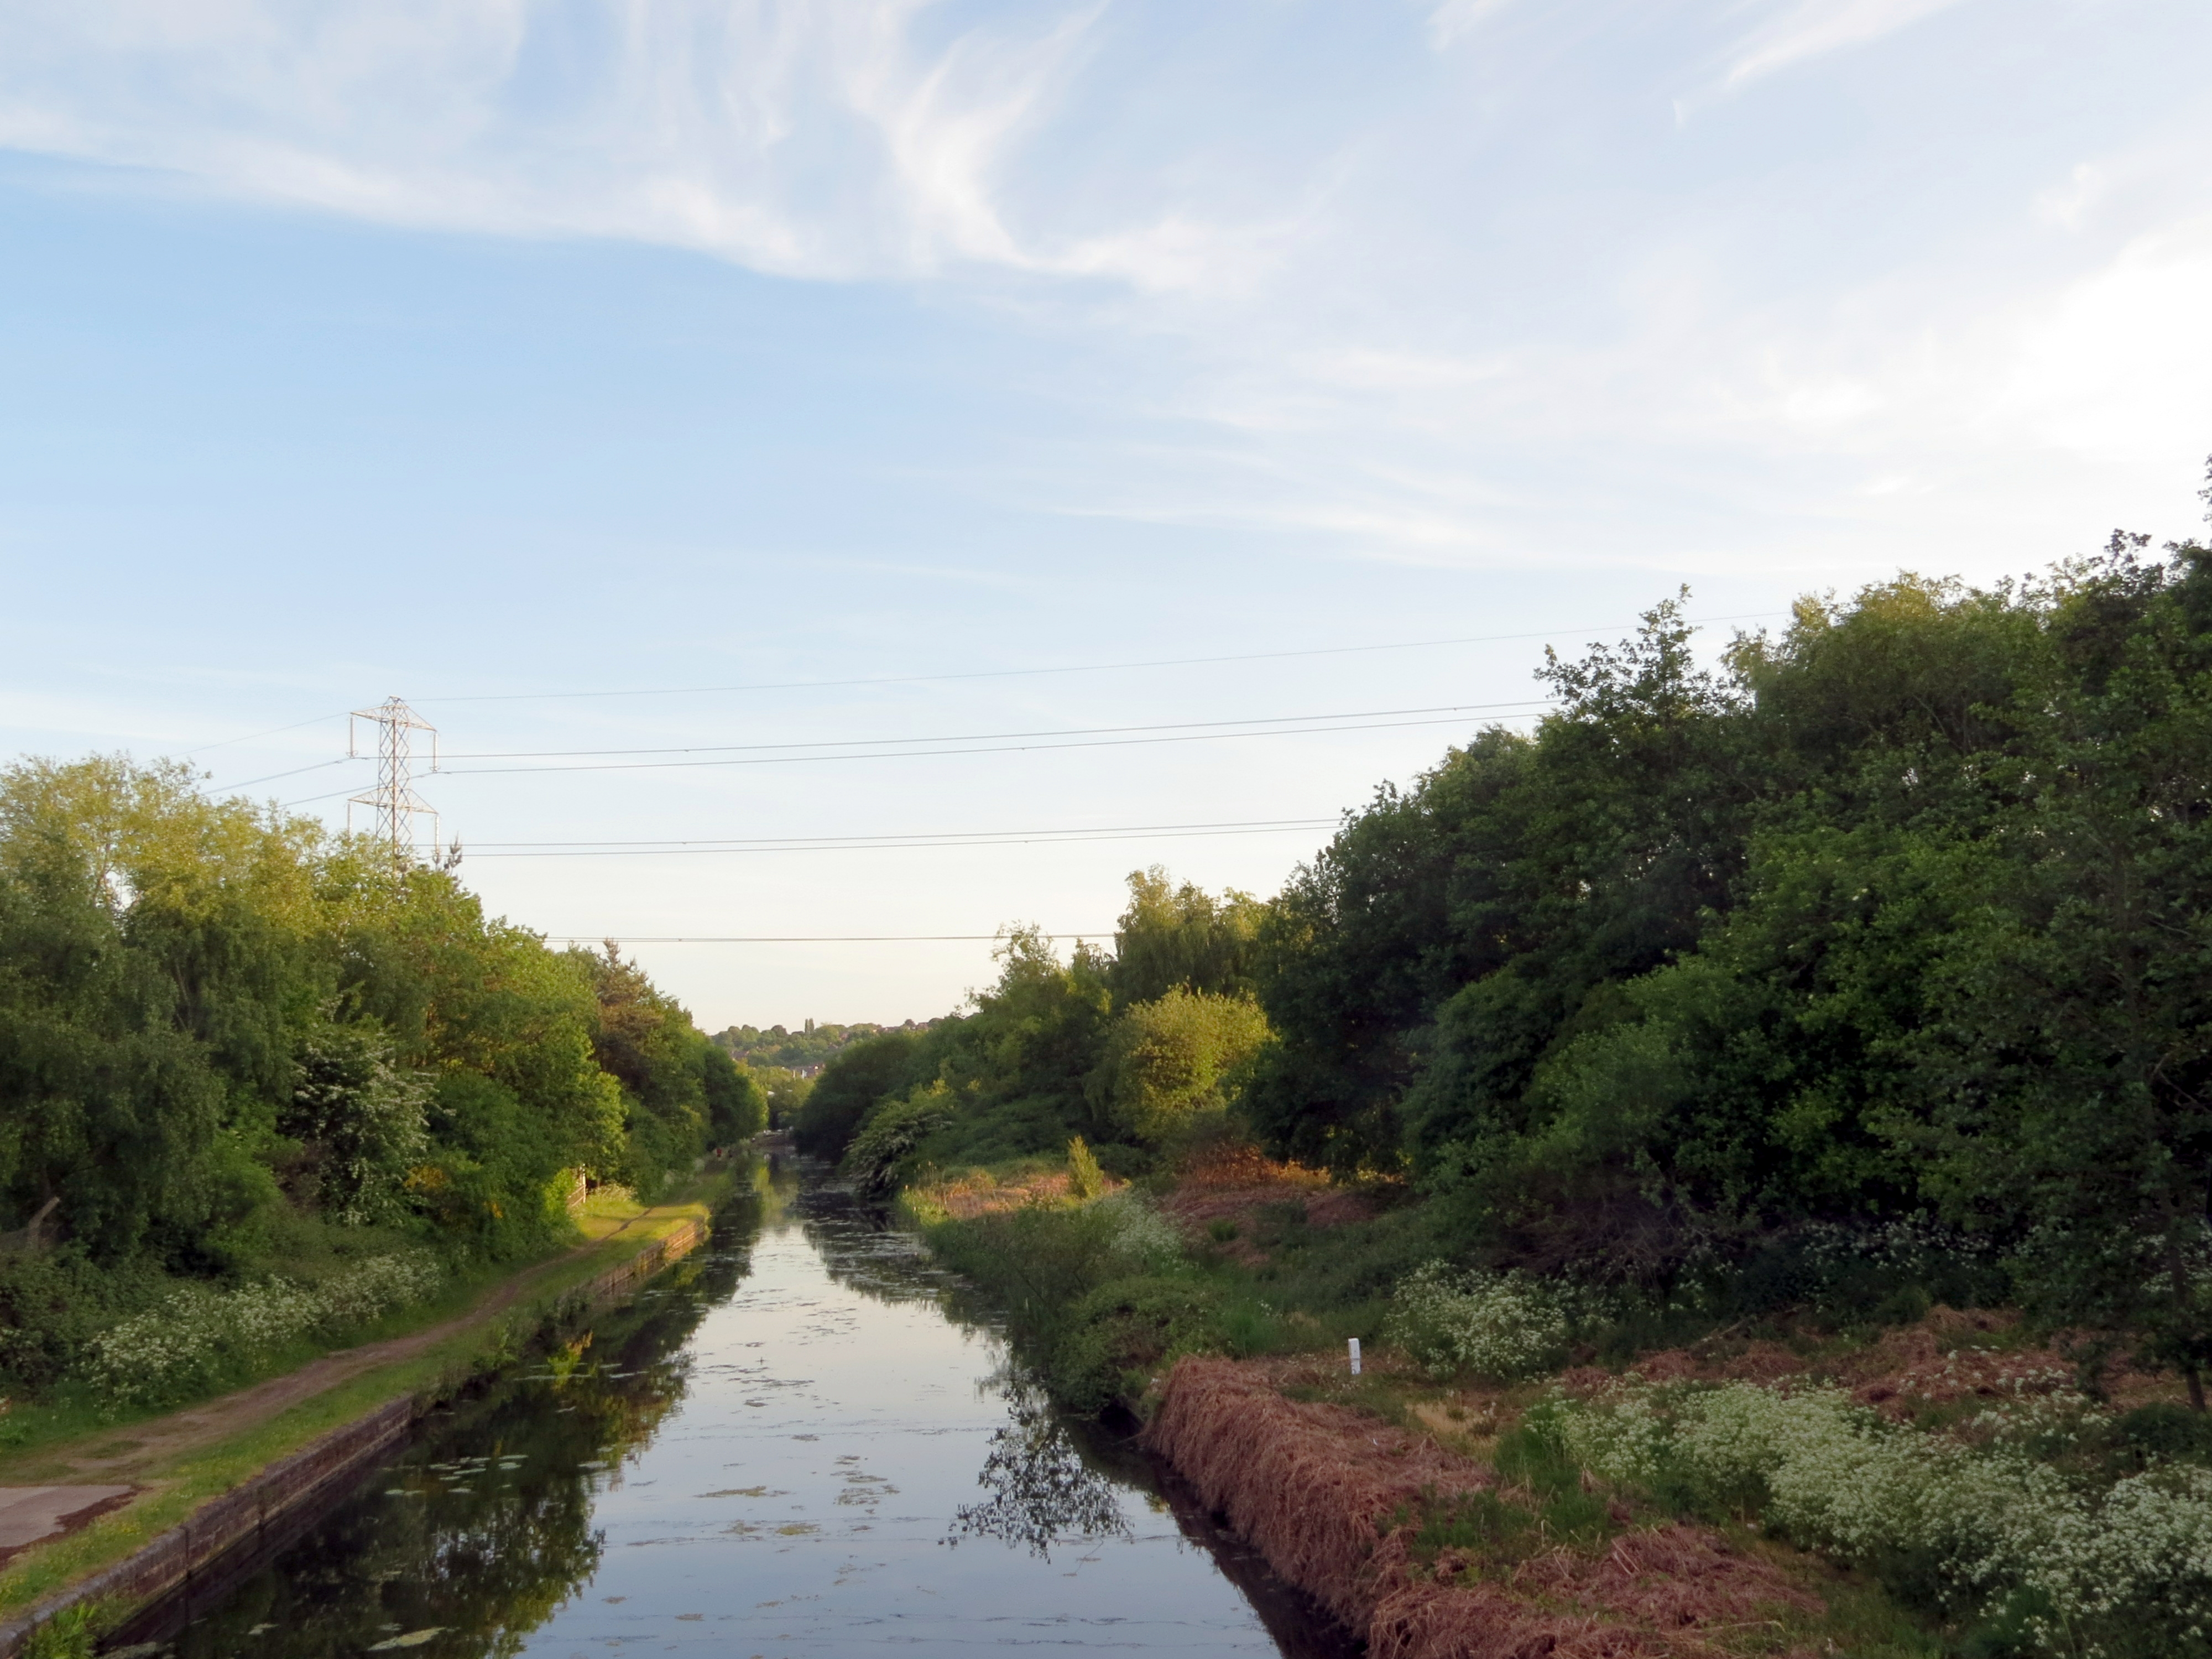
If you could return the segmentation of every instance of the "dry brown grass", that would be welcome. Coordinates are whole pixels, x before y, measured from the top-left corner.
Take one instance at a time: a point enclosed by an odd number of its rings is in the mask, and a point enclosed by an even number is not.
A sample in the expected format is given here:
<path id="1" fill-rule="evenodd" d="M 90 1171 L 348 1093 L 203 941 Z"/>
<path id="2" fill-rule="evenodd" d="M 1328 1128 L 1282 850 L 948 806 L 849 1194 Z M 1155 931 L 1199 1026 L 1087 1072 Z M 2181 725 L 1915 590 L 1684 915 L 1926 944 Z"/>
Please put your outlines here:
<path id="1" fill-rule="evenodd" d="M 1910 1325 L 1887 1329 L 1865 1347 L 1841 1353 L 1808 1356 L 1780 1343 L 1761 1340 L 1727 1345 L 1713 1342 L 1640 1354 L 1631 1369 L 1646 1382 L 1739 1380 L 1770 1383 L 1798 1377 L 1847 1387 L 1857 1400 L 1899 1421 L 1956 1402 L 2044 1394 L 2075 1384 L 2078 1370 L 2064 1353 L 2064 1335 L 2039 1345 L 2019 1340 L 2019 1315 L 2002 1310 L 1960 1310 L 1940 1305 Z M 2108 1368 L 2102 1381 L 2108 1397 L 2123 1407 L 2179 1396 L 2177 1382 L 2118 1364 Z M 1620 1381 L 1613 1373 L 1593 1366 L 1568 1370 L 1560 1380 L 1575 1392 L 1599 1392 Z"/>
<path id="2" fill-rule="evenodd" d="M 1234 1222 L 1238 1231 L 1225 1253 L 1250 1266 L 1266 1259 L 1253 1240 L 1267 1206 L 1298 1206 L 1309 1227 L 1325 1228 L 1366 1219 L 1375 1212 L 1371 1200 L 1358 1188 L 1336 1184 L 1326 1172 L 1269 1159 L 1250 1145 L 1214 1144 L 1194 1152 L 1177 1170 L 1176 1189 L 1161 1204 L 1162 1210 L 1194 1239 L 1201 1238 L 1214 1222 Z"/>
<path id="3" fill-rule="evenodd" d="M 1278 1574 L 1307 1591 L 1368 1643 L 1370 1659 L 1625 1659 L 1626 1656 L 1700 1659 L 1733 1650 L 1741 1635 L 1774 1626 L 1781 1611 L 1817 1612 L 1820 1605 L 1767 1562 L 1747 1556 L 1710 1528 L 1673 1523 L 1625 1533 L 1598 1551 L 1552 1547 L 1494 1577 L 1491 1565 L 1449 1549 L 1425 1570 L 1413 1560 L 1407 1516 L 1437 1500 L 1497 1484 L 1492 1472 L 1422 1436 L 1393 1428 L 1344 1407 L 1285 1400 L 1261 1365 L 1189 1358 L 1178 1363 L 1145 1437 L 1193 1482 L 1206 1503 L 1262 1552 Z"/>
<path id="4" fill-rule="evenodd" d="M 1070 1176 L 1064 1170 L 1034 1173 L 1002 1181 L 988 1171 L 980 1170 L 918 1187 L 914 1194 L 924 1209 L 935 1206 L 947 1218 L 965 1220 L 988 1214 L 1001 1213 L 1036 1205 L 1055 1206 L 1069 1202 Z M 1107 1177 L 1104 1189 L 1110 1193 L 1127 1184 Z"/>

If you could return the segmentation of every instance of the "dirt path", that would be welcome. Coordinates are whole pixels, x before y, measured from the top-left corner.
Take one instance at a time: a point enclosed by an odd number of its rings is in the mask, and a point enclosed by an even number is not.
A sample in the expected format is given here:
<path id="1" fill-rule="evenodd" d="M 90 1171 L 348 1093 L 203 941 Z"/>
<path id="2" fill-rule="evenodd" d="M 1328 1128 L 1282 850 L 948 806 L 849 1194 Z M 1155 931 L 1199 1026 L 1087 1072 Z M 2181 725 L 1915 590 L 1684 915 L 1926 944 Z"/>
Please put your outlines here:
<path id="1" fill-rule="evenodd" d="M 243 1431 L 300 1402 L 378 1367 L 413 1358 L 455 1334 L 489 1322 L 523 1297 L 548 1275 L 670 1207 L 663 1206 L 642 1211 L 599 1238 L 536 1265 L 503 1281 L 469 1310 L 446 1322 L 403 1336 L 326 1354 L 294 1370 L 226 1395 L 58 1450 L 40 1465 L 61 1480 L 143 1484 L 152 1473 L 179 1455 Z"/>

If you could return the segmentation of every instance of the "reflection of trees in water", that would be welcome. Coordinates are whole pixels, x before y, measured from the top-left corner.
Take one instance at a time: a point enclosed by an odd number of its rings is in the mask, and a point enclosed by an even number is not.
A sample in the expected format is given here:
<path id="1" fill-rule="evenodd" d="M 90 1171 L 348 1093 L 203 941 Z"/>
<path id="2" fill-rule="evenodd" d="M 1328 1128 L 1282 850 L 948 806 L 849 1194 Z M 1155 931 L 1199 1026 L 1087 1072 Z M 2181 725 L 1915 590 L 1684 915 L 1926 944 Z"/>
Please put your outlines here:
<path id="1" fill-rule="evenodd" d="M 943 1305 L 959 1281 L 935 1261 L 915 1233 L 895 1224 L 884 1206 L 860 1199 L 848 1188 L 827 1184 L 829 1170 L 818 1163 L 794 1161 L 789 1178 L 798 1184 L 790 1206 L 832 1280 L 875 1301 L 894 1304 L 930 1302 Z"/>
<path id="2" fill-rule="evenodd" d="M 177 1636 L 177 1659 L 350 1659 L 395 1636 L 435 1628 L 440 1632 L 404 1659 L 507 1659 L 599 1568 L 604 1538 L 592 1522 L 594 1482 L 652 1438 L 689 1389 L 684 1345 L 708 1310 L 728 1297 L 747 1273 L 757 1206 L 747 1199 L 719 1215 L 714 1243 L 657 1278 L 636 1303 L 602 1317 L 547 1362 L 463 1405 L 398 1462 L 371 1476 L 363 1494 L 343 1504 Z"/>
<path id="3" fill-rule="evenodd" d="M 993 1433 L 990 1448 L 977 1481 L 992 1493 L 985 1502 L 960 1508 L 945 1541 L 956 1545 L 964 1537 L 990 1537 L 1048 1558 L 1051 1546 L 1066 1540 L 1130 1536 L 1130 1530 L 1121 1514 L 1115 1482 L 1091 1466 L 1040 1389 L 1026 1380 L 1008 1373 L 1003 1380 L 1011 1421 Z"/>

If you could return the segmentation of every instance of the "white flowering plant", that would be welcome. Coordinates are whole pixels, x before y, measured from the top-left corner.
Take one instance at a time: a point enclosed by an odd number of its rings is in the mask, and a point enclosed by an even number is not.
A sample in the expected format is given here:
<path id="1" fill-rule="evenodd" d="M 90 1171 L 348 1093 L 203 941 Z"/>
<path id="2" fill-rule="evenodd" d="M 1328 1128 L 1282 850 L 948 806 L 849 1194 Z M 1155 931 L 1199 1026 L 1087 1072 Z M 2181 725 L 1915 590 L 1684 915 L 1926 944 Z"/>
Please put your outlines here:
<path id="1" fill-rule="evenodd" d="M 1568 1317 L 1557 1293 L 1542 1283 L 1522 1275 L 1459 1269 L 1441 1260 L 1429 1261 L 1406 1276 L 1395 1288 L 1383 1338 L 1413 1356 L 1432 1376 L 1442 1378 L 1468 1370 L 1502 1381 L 1528 1376 L 1556 1361 L 1568 1340 Z"/>
<path id="2" fill-rule="evenodd" d="M 2088 1659 L 2212 1651 L 2212 1469 L 2162 1463 L 2114 1480 L 2051 1460 L 2049 1450 L 2099 1426 L 2102 1409 L 2077 1394 L 1999 1403 L 1972 1420 L 1968 1439 L 1889 1421 L 1835 1389 L 1806 1386 L 1786 1389 L 1738 1382 L 1714 1384 L 1627 1385 L 1591 1401 L 1555 1396 L 1536 1413 L 1591 1473 L 1706 1513 L 1750 1516 L 1801 1545 L 1876 1573 L 1894 1589 L 1955 1617 L 1979 1618 L 2022 1651 Z"/>
<path id="3" fill-rule="evenodd" d="M 376 1255 L 313 1286 L 276 1276 L 228 1290 L 190 1285 L 172 1291 L 155 1306 L 90 1339 L 78 1370 L 94 1394 L 112 1407 L 153 1405 L 203 1389 L 258 1365 L 290 1344 L 310 1335 L 335 1335 L 372 1322 L 396 1307 L 428 1298 L 441 1285 L 443 1273 L 428 1253 L 417 1251 Z"/>
<path id="4" fill-rule="evenodd" d="M 1114 1248 L 1123 1255 L 1142 1263 L 1146 1272 L 1159 1272 L 1184 1260 L 1183 1241 L 1174 1223 L 1135 1188 L 1125 1187 L 1097 1201 L 1100 1212 L 1112 1218 Z"/>

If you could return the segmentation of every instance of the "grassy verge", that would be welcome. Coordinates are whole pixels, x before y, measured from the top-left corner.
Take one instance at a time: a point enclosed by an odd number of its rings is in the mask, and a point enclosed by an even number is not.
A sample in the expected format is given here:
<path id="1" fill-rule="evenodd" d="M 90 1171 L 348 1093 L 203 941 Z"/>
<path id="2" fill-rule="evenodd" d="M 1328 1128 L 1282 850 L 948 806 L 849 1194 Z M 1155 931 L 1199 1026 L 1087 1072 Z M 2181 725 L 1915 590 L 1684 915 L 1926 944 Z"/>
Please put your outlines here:
<path id="1" fill-rule="evenodd" d="M 565 1299 L 587 1282 L 691 1221 L 704 1220 L 732 1188 L 730 1174 L 705 1176 L 672 1200 L 649 1207 L 620 1198 L 594 1197 L 579 1220 L 587 1243 L 563 1256 L 527 1269 L 528 1290 L 507 1307 L 477 1319 L 404 1359 L 351 1376 L 234 1435 L 158 1462 L 133 1476 L 143 1490 L 132 1503 L 64 1539 L 27 1551 L 0 1569 L 0 1619 L 12 1617 L 90 1573 L 116 1562 L 270 1464 L 396 1397 L 441 1395 L 516 1358 L 530 1336 Z M 133 1425 L 104 1421 L 96 1434 L 16 1449 L 0 1465 L 0 1484 L 43 1484 L 67 1466 L 71 1453 L 94 1443 L 110 1450 L 155 1424 L 143 1419 Z M 465 1316 L 515 1276 L 511 1273 L 462 1285 L 371 1336 L 403 1336 Z"/>
<path id="2" fill-rule="evenodd" d="M 1186 1352 L 1243 1358 L 1343 1347 L 1347 1337 L 1373 1340 L 1387 1313 L 1389 1285 L 1436 1249 L 1419 1211 L 1395 1207 L 1353 1225 L 1316 1228 L 1297 1195 L 1257 1205 L 1235 1224 L 1218 1223 L 1195 1242 L 1160 1212 L 1152 1182 L 1120 1187 L 1093 1204 L 1071 1199 L 1065 1179 L 1048 1167 L 1027 1165 L 975 1172 L 902 1193 L 898 1207 L 945 1262 L 976 1285 L 1006 1317 L 1015 1340 L 1061 1404 L 1091 1413 L 1121 1404 L 1144 1414 L 1156 1381 Z"/>
<path id="3" fill-rule="evenodd" d="M 1517 1595 L 1516 1573 L 1534 1560 L 1553 1573 L 1595 1572 L 1624 1535 L 1642 1539 L 1669 1522 L 1690 1522 L 1723 1554 L 1734 1551 L 1803 1593 L 1713 1638 L 1719 1650 L 1759 1653 L 1807 1648 L 1880 1659 L 1922 1659 L 1960 1650 L 1936 1620 L 1869 1575 L 1849 1571 L 1765 1534 L 1754 1511 L 1723 1512 L 1667 1494 L 1626 1491 L 1592 1475 L 1529 1413 L 1553 1389 L 1549 1378 L 1510 1387 L 1468 1389 L 1433 1379 L 1379 1344 L 1393 1284 L 1436 1249 L 1427 1219 L 1413 1209 L 1389 1209 L 1349 1226 L 1316 1228 L 1296 1198 L 1258 1203 L 1193 1233 L 1169 1225 L 1152 1195 L 1133 1188 L 1084 1205 L 1035 1172 L 1004 1171 L 907 1191 L 900 1206 L 945 1263 L 971 1280 L 1002 1310 L 1015 1343 L 1065 1407 L 1090 1413 L 1124 1407 L 1144 1419 L 1160 1405 L 1163 1382 L 1182 1355 L 1267 1360 L 1261 1369 L 1287 1400 L 1344 1408 L 1432 1443 L 1492 1480 L 1480 1492 L 1412 1496 L 1378 1530 L 1406 1550 L 1412 1579 Z M 1371 1358 L 1364 1376 L 1351 1376 L 1343 1350 L 1346 1336 L 1362 1337 Z"/>

